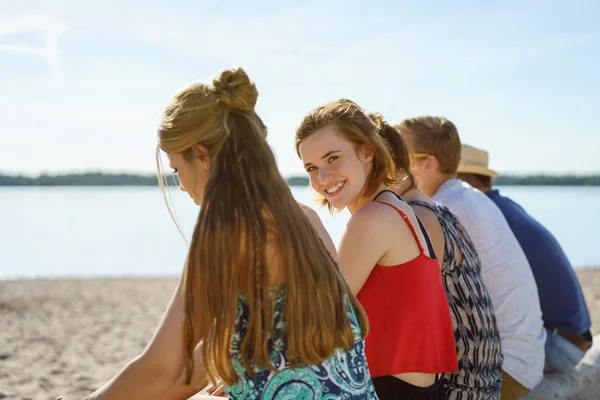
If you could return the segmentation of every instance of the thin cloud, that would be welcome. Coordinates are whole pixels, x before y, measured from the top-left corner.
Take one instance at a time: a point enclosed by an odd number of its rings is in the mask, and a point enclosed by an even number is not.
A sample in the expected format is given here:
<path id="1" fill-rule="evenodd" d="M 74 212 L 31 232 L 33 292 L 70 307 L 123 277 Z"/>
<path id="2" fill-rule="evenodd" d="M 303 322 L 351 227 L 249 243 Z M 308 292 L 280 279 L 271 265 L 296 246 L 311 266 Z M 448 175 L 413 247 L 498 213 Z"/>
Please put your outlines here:
<path id="1" fill-rule="evenodd" d="M 63 18 L 57 17 L 49 14 L 44 16 L 36 15 L 26 15 L 8 16 L 0 19 L 0 52 L 18 55 L 27 55 L 41 57 L 47 62 L 49 69 L 51 78 L 56 79 L 61 77 L 63 73 L 63 66 L 62 53 L 60 45 L 61 38 L 69 31 L 69 27 Z M 37 33 L 41 35 L 43 42 L 43 46 L 39 46 L 18 44 L 11 44 L 10 36 L 26 33 Z"/>
<path id="2" fill-rule="evenodd" d="M 45 59 L 53 77 L 61 77 L 68 61 L 68 78 L 61 81 L 60 90 L 44 91 L 52 80 L 9 73 L 0 78 L 4 91 L 0 95 L 0 103 L 15 131 L 41 136 L 38 154 L 30 150 L 31 139 L 23 135 L 13 141 L 11 149 L 0 149 L 3 158 L 16 168 L 29 169 L 42 165 L 60 168 L 98 166 L 108 168 L 139 165 L 143 170 L 151 158 L 156 121 L 166 100 L 178 86 L 193 80 L 208 80 L 221 68 L 242 65 L 258 83 L 261 95 L 257 108 L 270 129 L 269 140 L 276 151 L 283 174 L 301 171 L 292 143 L 293 131 L 302 114 L 319 103 L 347 96 L 369 109 L 379 111 L 392 121 L 417 113 L 441 113 L 456 121 L 466 139 L 500 154 L 512 154 L 511 141 L 517 140 L 527 146 L 566 131 L 576 131 L 579 138 L 597 131 L 593 111 L 598 99 L 592 91 L 599 36 L 593 22 L 577 22 L 594 13 L 581 4 L 548 7 L 538 10 L 539 4 L 485 5 L 424 7 L 406 1 L 377 6 L 354 5 L 340 1 L 242 5 L 208 0 L 170 4 L 164 0 L 53 0 L 52 9 L 43 8 L 47 0 L 23 0 L 11 3 L 11 11 L 4 4 L 0 21 L 0 51 L 27 61 Z M 545 155 L 568 148 L 560 140 L 543 140 L 544 149 L 534 162 L 526 157 L 516 161 L 496 155 L 498 169 L 566 168 Z M 22 45 L 11 39 L 11 35 L 33 33 L 43 36 L 43 43 Z M 63 154 L 64 142 L 79 150 L 73 154 Z M 547 118 L 550 109 L 562 110 L 562 117 Z M 553 90 L 554 74 L 566 84 Z M 594 145 L 584 148 L 592 161 Z M 93 147 L 83 144 L 83 139 L 93 139 Z M 592 168 L 579 162 L 578 169 Z M 134 153 L 141 158 L 127 161 Z"/>

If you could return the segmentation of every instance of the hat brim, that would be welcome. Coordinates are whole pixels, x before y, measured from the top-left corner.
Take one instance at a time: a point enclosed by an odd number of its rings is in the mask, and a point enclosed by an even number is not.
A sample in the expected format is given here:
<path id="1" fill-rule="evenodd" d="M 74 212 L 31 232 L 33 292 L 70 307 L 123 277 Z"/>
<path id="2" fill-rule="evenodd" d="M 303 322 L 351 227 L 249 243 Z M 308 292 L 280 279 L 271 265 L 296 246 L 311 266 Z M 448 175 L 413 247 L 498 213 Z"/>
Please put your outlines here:
<path id="1" fill-rule="evenodd" d="M 472 165 L 459 165 L 457 173 L 467 173 L 481 175 L 490 177 L 491 179 L 495 179 L 499 174 L 495 171 L 490 169 L 482 166 Z"/>

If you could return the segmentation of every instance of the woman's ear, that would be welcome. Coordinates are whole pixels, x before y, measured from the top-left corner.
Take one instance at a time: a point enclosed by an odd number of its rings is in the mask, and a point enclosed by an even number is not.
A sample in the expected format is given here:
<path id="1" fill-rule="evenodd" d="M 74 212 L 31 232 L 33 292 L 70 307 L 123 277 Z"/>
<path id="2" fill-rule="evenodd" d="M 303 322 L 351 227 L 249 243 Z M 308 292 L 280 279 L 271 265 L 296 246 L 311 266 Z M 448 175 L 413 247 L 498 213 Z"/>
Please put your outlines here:
<path id="1" fill-rule="evenodd" d="M 193 153 L 194 157 L 200 160 L 200 163 L 202 163 L 205 170 L 209 169 L 210 167 L 210 155 L 208 150 L 204 145 L 200 144 L 196 144 L 191 147 L 192 155 Z"/>
<path id="2" fill-rule="evenodd" d="M 373 149 L 365 145 L 364 145 L 360 147 L 359 155 L 360 159 L 364 162 L 368 163 L 372 161 L 374 157 L 374 154 Z"/>

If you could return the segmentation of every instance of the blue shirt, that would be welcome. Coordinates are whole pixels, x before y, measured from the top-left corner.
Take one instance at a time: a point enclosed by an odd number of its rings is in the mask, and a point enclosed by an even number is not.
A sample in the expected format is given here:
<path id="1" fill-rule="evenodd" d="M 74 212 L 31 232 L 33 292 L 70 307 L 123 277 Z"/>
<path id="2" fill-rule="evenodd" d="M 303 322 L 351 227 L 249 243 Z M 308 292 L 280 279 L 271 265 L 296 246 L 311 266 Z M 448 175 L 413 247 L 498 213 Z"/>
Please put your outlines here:
<path id="1" fill-rule="evenodd" d="M 487 194 L 502 212 L 523 250 L 529 262 L 537 285 L 543 320 L 557 329 L 572 333 L 581 334 L 587 331 L 591 326 L 589 313 L 579 281 L 569 261 L 555 237 L 542 225 L 532 217 L 518 204 L 512 200 L 501 195 L 498 190 L 491 190 Z"/>

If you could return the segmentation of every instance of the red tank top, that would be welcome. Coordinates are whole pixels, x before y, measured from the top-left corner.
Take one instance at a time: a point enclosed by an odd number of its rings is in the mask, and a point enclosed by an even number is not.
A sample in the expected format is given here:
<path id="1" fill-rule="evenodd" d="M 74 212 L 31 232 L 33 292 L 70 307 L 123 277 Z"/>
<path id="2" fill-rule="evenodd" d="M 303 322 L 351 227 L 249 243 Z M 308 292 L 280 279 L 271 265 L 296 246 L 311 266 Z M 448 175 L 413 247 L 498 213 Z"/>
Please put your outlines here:
<path id="1" fill-rule="evenodd" d="M 370 328 L 366 340 L 365 349 L 367 360 L 372 377 L 410 372 L 429 373 L 438 373 L 453 372 L 458 370 L 456 346 L 449 308 L 444 290 L 438 261 L 427 256 L 409 219 L 401 210 L 389 203 L 376 201 L 394 208 L 398 212 L 410 229 L 421 252 L 418 257 L 406 263 L 394 266 L 375 266 L 357 297 L 367 314 Z"/>

